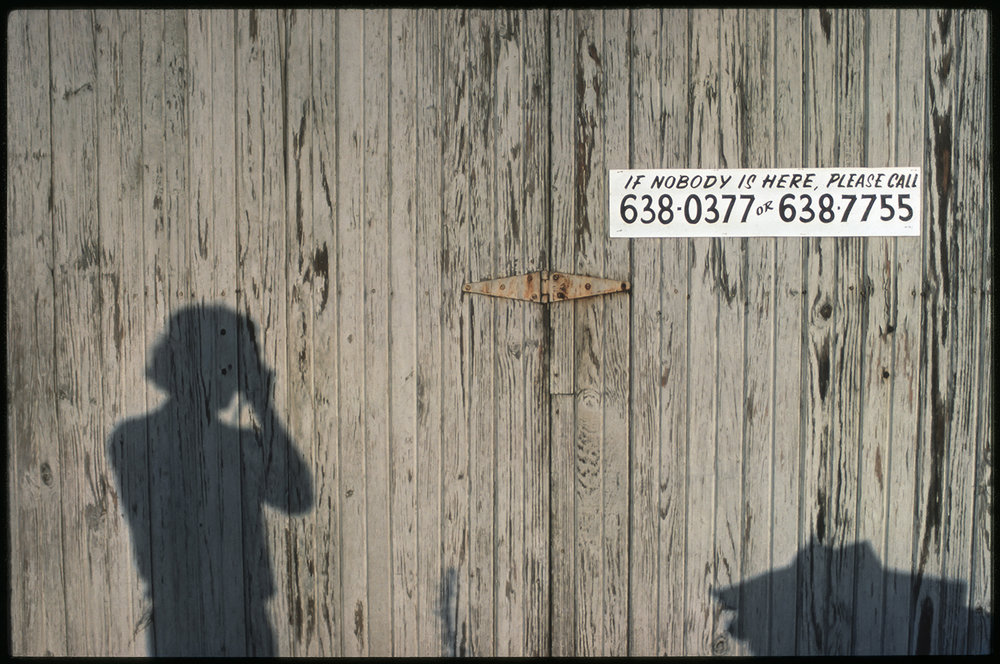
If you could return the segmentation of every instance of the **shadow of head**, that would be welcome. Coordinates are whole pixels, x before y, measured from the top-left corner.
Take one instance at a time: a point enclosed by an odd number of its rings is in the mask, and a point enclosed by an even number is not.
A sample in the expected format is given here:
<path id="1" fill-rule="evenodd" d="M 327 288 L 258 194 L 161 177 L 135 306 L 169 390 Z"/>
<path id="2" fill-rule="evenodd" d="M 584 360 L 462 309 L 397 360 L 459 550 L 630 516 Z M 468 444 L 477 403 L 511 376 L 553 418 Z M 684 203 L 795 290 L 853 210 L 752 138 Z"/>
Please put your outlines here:
<path id="1" fill-rule="evenodd" d="M 216 412 L 226 407 L 240 388 L 241 380 L 244 386 L 258 384 L 267 373 L 263 368 L 256 327 L 251 319 L 227 307 L 215 305 L 191 305 L 178 310 L 170 317 L 164 330 L 151 349 L 146 377 L 176 401 L 184 402 L 193 401 L 198 391 L 191 388 L 195 383 L 208 386 L 208 407 Z"/>
<path id="2" fill-rule="evenodd" d="M 868 541 L 845 547 L 832 547 L 813 540 L 788 564 L 734 585 L 713 589 L 712 596 L 724 612 L 731 612 L 727 633 L 744 643 L 753 654 L 804 655 L 849 653 L 904 654 L 919 653 L 930 641 L 955 644 L 959 651 L 973 613 L 967 606 L 966 585 L 963 581 L 916 575 L 884 567 Z M 886 631 L 909 635 L 905 651 L 897 652 L 871 634 Z M 775 642 L 793 645 L 795 652 L 773 652 Z M 864 622 L 878 621 L 876 630 Z M 776 638 L 775 633 L 784 631 L 782 638 Z"/>

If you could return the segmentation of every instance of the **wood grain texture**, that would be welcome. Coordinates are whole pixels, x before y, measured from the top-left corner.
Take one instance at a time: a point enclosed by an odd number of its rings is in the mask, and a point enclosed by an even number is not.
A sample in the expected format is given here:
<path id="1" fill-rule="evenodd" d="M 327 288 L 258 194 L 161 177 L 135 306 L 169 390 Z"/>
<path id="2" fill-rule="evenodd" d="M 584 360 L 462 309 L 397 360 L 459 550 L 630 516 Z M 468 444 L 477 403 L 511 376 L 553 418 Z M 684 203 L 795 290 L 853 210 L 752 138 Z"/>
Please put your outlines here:
<path id="1" fill-rule="evenodd" d="M 442 97 L 452 101 L 454 114 L 441 127 L 442 173 L 441 206 L 442 212 L 441 273 L 442 369 L 442 403 L 449 406 L 442 410 L 442 570 L 437 598 L 442 652 L 449 656 L 467 656 L 471 628 L 469 596 L 470 451 L 468 424 L 470 377 L 465 369 L 471 360 L 469 298 L 463 298 L 462 287 L 467 277 L 470 247 L 467 178 L 470 154 L 467 140 L 471 113 L 468 50 L 468 15 L 464 11 L 442 15 L 442 31 L 451 36 L 442 55 Z"/>
<path id="2" fill-rule="evenodd" d="M 897 238 L 893 260 L 894 280 L 894 341 L 890 414 L 891 437 L 884 469 L 887 489 L 886 541 L 884 558 L 886 567 L 908 571 L 913 569 L 914 514 L 916 497 L 916 465 L 920 377 L 922 370 L 920 339 L 922 324 L 920 301 L 922 294 L 922 238 Z M 899 100 L 899 110 L 896 152 L 899 163 L 921 164 L 927 177 L 923 132 L 925 109 L 925 67 L 924 46 L 926 14 L 922 12 L 899 12 L 899 44 L 897 92 Z M 885 584 L 885 612 L 882 636 L 883 652 L 907 652 L 909 648 L 913 584 L 905 583 L 905 576 L 898 577 L 887 576 Z"/>
<path id="3" fill-rule="evenodd" d="M 494 313 L 496 304 L 492 298 L 469 298 L 469 413 L 468 417 L 470 494 L 469 499 L 469 630 L 468 653 L 474 656 L 489 656 L 495 654 L 496 624 L 494 574 L 496 553 L 494 544 L 495 500 L 495 402 L 496 378 Z M 496 218 L 493 166 L 495 135 L 491 128 L 491 117 L 495 80 L 495 48 L 490 13 L 471 9 L 468 15 L 469 157 L 468 174 L 469 273 L 472 280 L 486 279 L 498 275 L 495 256 Z"/>
<path id="4" fill-rule="evenodd" d="M 716 477 L 717 483 L 713 561 L 714 568 L 713 588 L 733 585 L 742 577 L 744 476 L 746 383 L 746 312 L 748 280 L 747 240 L 727 238 L 715 243 L 716 252 L 710 267 L 714 279 L 718 308 L 717 377 L 718 419 L 716 433 Z M 748 94 L 739 94 L 743 79 L 753 79 L 742 71 L 743 52 L 737 45 L 744 42 L 740 30 L 740 18 L 736 9 L 719 12 L 718 118 L 719 148 L 718 158 L 720 167 L 740 162 L 741 141 L 740 105 L 750 101 Z M 725 630 L 725 620 L 717 614 L 712 647 L 715 653 L 738 652 L 740 647 Z"/>
<path id="5" fill-rule="evenodd" d="M 993 500 L 993 471 L 994 431 L 993 418 L 996 412 L 996 375 L 992 361 L 981 361 L 979 383 L 979 428 L 976 437 L 975 484 L 975 512 L 973 526 L 971 572 L 969 584 L 969 604 L 971 608 L 969 619 L 969 641 L 965 652 L 986 654 L 993 650 L 991 617 L 995 610 L 993 599 L 995 584 L 992 574 Z M 995 358 L 996 340 L 993 325 L 995 318 L 992 314 L 992 291 L 995 266 L 992 249 L 995 238 L 992 222 L 992 197 L 982 197 L 980 213 L 983 220 L 983 259 L 980 296 L 982 335 L 980 342 L 982 354 L 991 349 Z M 992 169 L 986 169 L 982 176 L 983 191 L 992 191 L 994 180 Z M 993 138 L 992 127 L 983 119 L 983 126 L 989 138 L 980 146 L 988 145 Z M 982 90 L 988 99 L 992 99 L 992 87 Z M 978 20 L 983 21 L 985 17 L 977 16 Z M 978 88 L 982 81 L 977 81 Z"/>
<path id="6" fill-rule="evenodd" d="M 685 651 L 685 621 L 678 619 L 678 607 L 684 607 L 687 574 L 686 541 L 685 533 L 688 527 L 687 505 L 689 486 L 687 469 L 690 457 L 688 408 L 690 403 L 688 388 L 691 372 L 688 357 L 692 341 L 688 336 L 690 293 L 689 271 L 690 267 L 689 242 L 662 243 L 658 250 L 663 271 L 660 299 L 659 339 L 661 359 L 659 385 L 662 392 L 659 413 L 661 430 L 658 445 L 659 482 L 657 488 L 657 514 L 659 525 L 657 570 L 659 591 L 657 655 Z M 658 119 L 664 135 L 663 165 L 686 163 L 689 152 L 689 133 L 686 124 L 675 124 L 675 119 L 690 118 L 692 101 L 688 91 L 691 66 L 688 54 L 691 41 L 687 11 L 678 8 L 662 12 L 662 75 L 670 83 L 661 90 L 662 107 Z"/>
<path id="7" fill-rule="evenodd" d="M 390 553 L 389 456 L 387 427 L 389 367 L 388 349 L 389 223 L 388 211 L 389 107 L 385 102 L 389 92 L 389 53 L 385 46 L 389 39 L 389 14 L 387 10 L 364 13 L 364 68 L 364 166 L 362 177 L 364 182 L 363 221 L 364 230 L 362 283 L 364 300 L 364 398 L 366 504 L 364 508 L 367 534 L 368 612 L 366 629 L 369 655 L 390 655 L 392 651 L 391 634 Z"/>
<path id="8" fill-rule="evenodd" d="M 986 57 L 986 16 L 974 13 L 956 13 L 950 17 L 956 32 L 954 60 L 954 108 L 951 155 L 953 162 L 953 206 L 947 228 L 949 262 L 964 267 L 942 282 L 949 307 L 949 332 L 953 337 L 948 378 L 949 399 L 953 399 L 948 430 L 946 471 L 943 478 L 945 490 L 942 513 L 946 525 L 942 532 L 945 545 L 941 576 L 950 579 L 970 579 L 974 534 L 975 510 L 968 507 L 975 502 L 978 411 L 981 406 L 977 396 L 984 387 L 980 382 L 982 367 L 989 363 L 987 347 L 982 341 L 983 242 L 989 235 L 984 227 L 983 202 L 989 197 L 981 195 L 987 154 L 982 134 L 972 127 L 984 127 L 988 124 L 981 111 L 989 105 L 985 82 L 975 63 Z M 943 588 L 940 600 L 940 653 L 967 652 L 970 613 L 968 588 L 957 583 Z"/>
<path id="9" fill-rule="evenodd" d="M 96 102 L 98 110 L 98 206 L 101 218 L 99 243 L 106 250 L 101 272 L 100 294 L 101 306 L 100 324 L 102 338 L 111 342 L 103 345 L 101 372 L 106 379 L 102 396 L 104 421 L 102 427 L 109 431 L 121 418 L 142 413 L 145 408 L 145 394 L 129 387 L 143 383 L 142 360 L 145 346 L 143 282 L 144 269 L 142 236 L 125 230 L 140 217 L 141 173 L 140 27 L 138 13 L 95 12 L 97 61 Z M 137 655 L 144 651 L 145 643 L 130 638 L 140 625 L 146 608 L 139 586 L 128 529 L 121 519 L 108 519 L 106 536 L 109 606 L 121 608 L 125 620 L 109 620 L 109 640 L 122 654 Z M 100 482 L 111 484 L 112 471 L 105 460 L 100 471 Z M 141 457 L 145 451 L 141 445 L 137 453 Z M 112 504 L 118 503 L 112 492 Z"/>
<path id="10" fill-rule="evenodd" d="M 141 78 L 143 87 L 142 134 L 143 180 L 143 241 L 145 252 L 145 312 L 147 345 L 171 335 L 169 319 L 174 311 L 189 301 L 190 279 L 188 220 L 188 91 L 187 14 L 181 10 L 144 14 L 140 31 L 150 39 L 143 42 Z M 158 628 L 152 621 L 152 604 L 157 586 L 169 578 L 170 553 L 158 547 L 141 547 L 136 540 L 136 565 L 144 577 L 142 589 L 150 606 L 143 625 L 132 636 L 144 647 L 143 654 L 173 647 L 165 625 Z M 142 469 L 141 448 L 146 447 L 145 471 L 131 474 L 119 489 L 123 493 L 149 492 L 149 485 L 173 472 L 176 466 L 157 443 L 180 435 L 185 425 L 167 418 L 154 418 L 146 428 L 146 440 L 138 443 L 135 464 Z M 158 493 L 145 501 L 121 501 L 127 507 L 126 516 L 137 524 L 149 522 L 151 531 L 161 525 L 165 502 Z M 147 413 L 169 401 L 169 395 L 152 381 L 146 381 L 144 393 Z M 176 375 L 173 382 L 182 390 L 189 390 L 189 376 Z"/>
<path id="11" fill-rule="evenodd" d="M 806 319 L 805 261 L 807 240 L 776 239 L 774 278 L 775 319 L 773 330 L 775 353 L 773 364 L 774 398 L 773 450 L 771 495 L 773 503 L 769 514 L 771 567 L 788 566 L 790 573 L 774 578 L 769 585 L 770 597 L 767 610 L 770 620 L 770 629 L 764 650 L 773 655 L 793 655 L 796 651 L 797 634 L 801 628 L 798 621 L 798 583 L 797 553 L 806 541 L 800 528 L 804 426 L 804 407 L 807 388 L 805 327 Z M 775 124 L 774 163 L 805 164 L 805 147 L 803 139 L 805 100 L 803 95 L 804 37 L 802 12 L 793 10 L 775 10 L 775 61 L 785 63 L 774 70 L 774 120 Z"/>
<path id="12" fill-rule="evenodd" d="M 711 599 L 719 562 L 715 554 L 719 409 L 717 376 L 720 338 L 720 279 L 720 241 L 709 238 L 689 240 L 688 267 L 689 271 L 687 420 L 688 424 L 686 480 L 688 487 L 685 521 L 685 557 L 684 650 L 692 654 L 710 655 L 718 639 L 720 651 L 726 647 L 724 634 L 715 631 L 718 607 Z M 720 12 L 715 10 L 693 10 L 690 15 L 689 75 L 690 115 L 689 160 L 687 166 L 693 168 L 720 168 L 721 147 L 719 111 Z"/>
<path id="13" fill-rule="evenodd" d="M 773 566 L 770 516 L 773 512 L 774 458 L 774 431 L 776 418 L 774 368 L 778 353 L 775 336 L 776 322 L 776 254 L 779 240 L 749 239 L 745 248 L 745 331 L 742 350 L 745 362 L 741 399 L 743 403 L 741 497 L 741 508 L 737 530 L 740 549 L 740 567 L 736 574 L 741 578 L 762 573 Z M 767 167 L 775 164 L 775 77 L 769 75 L 775 52 L 776 31 L 774 12 L 762 10 L 744 10 L 735 19 L 739 43 L 757 44 L 755 48 L 734 52 L 735 83 L 734 98 L 746 100 L 732 113 L 736 118 L 737 155 L 740 167 Z M 748 612 L 769 634 L 774 624 L 767 609 L 771 598 L 768 588 L 762 602 L 751 607 L 750 602 L 743 602 L 741 610 Z M 744 645 L 736 643 L 733 650 L 747 655 Z"/>
<path id="14" fill-rule="evenodd" d="M 927 214 L 923 234 L 923 281 L 921 307 L 924 324 L 921 329 L 920 342 L 923 367 L 919 391 L 919 424 L 916 456 L 917 474 L 916 536 L 914 573 L 917 578 L 939 574 L 945 560 L 948 441 L 955 386 L 949 381 L 954 325 L 952 302 L 956 280 L 950 234 L 955 212 L 953 164 L 952 158 L 955 104 L 954 95 L 956 68 L 952 66 L 956 45 L 956 26 L 951 10 L 928 12 L 927 42 L 928 64 L 924 134 L 927 159 L 925 174 L 928 195 L 925 199 Z M 941 654 L 940 590 L 927 584 L 915 584 L 910 646 L 916 653 Z"/>
<path id="15" fill-rule="evenodd" d="M 7 27 L 8 62 L 32 62 L 32 66 L 8 66 L 7 81 L 7 282 L 8 500 L 11 630 L 11 651 L 32 655 L 66 655 L 67 622 L 63 555 L 53 555 L 52 549 L 61 539 L 62 487 L 57 413 L 55 409 L 55 300 L 52 149 L 49 47 L 50 27 L 47 13 L 21 11 L 10 14 Z"/>
<path id="16" fill-rule="evenodd" d="M 605 620 L 612 617 L 605 614 L 605 578 L 603 542 L 603 475 L 602 471 L 604 378 L 604 331 L 602 323 L 605 302 L 600 299 L 573 301 L 574 399 L 574 434 L 572 440 L 574 453 L 575 533 L 575 579 L 576 608 L 575 651 L 583 655 L 605 655 Z M 602 275 L 604 267 L 599 220 L 603 216 L 601 204 L 604 179 L 603 163 L 604 131 L 603 101 L 606 91 L 603 67 L 604 22 L 601 12 L 577 12 L 574 29 L 570 34 L 573 42 L 574 110 L 572 235 L 574 239 L 573 269 L 577 273 Z"/>
<path id="17" fill-rule="evenodd" d="M 493 400 L 495 424 L 494 547 L 495 655 L 504 656 L 523 651 L 524 634 L 523 533 L 523 450 L 534 442 L 527 438 L 528 426 L 524 401 L 525 303 L 503 299 L 494 304 L 495 341 L 491 353 L 494 357 L 496 382 Z M 489 23 L 495 60 L 494 91 L 490 107 L 477 109 L 489 113 L 491 133 L 494 137 L 493 162 L 488 176 L 494 191 L 494 270 L 497 275 L 517 274 L 523 270 L 525 240 L 532 229 L 523 215 L 521 200 L 525 184 L 523 177 L 523 103 L 521 34 L 523 23 L 520 11 L 493 12 Z"/>
<path id="18" fill-rule="evenodd" d="M 574 463 L 574 345 L 564 341 L 573 338 L 574 307 L 562 306 L 549 309 L 549 332 L 550 345 L 549 370 L 551 459 L 550 464 L 550 523 L 551 655 L 566 656 L 576 653 L 574 640 L 577 627 L 575 574 L 576 566 Z M 564 9 L 551 12 L 549 29 L 551 110 L 550 121 L 550 245 L 550 265 L 564 265 L 573 258 L 574 116 L 573 92 L 574 88 L 573 62 L 575 25 L 575 14 Z"/>
<path id="19" fill-rule="evenodd" d="M 308 12 L 288 12 L 282 18 L 287 42 L 286 77 L 284 105 L 284 134 L 286 261 L 288 276 L 286 283 L 286 313 L 289 332 L 286 345 L 287 387 L 287 430 L 311 469 L 316 465 L 316 409 L 313 397 L 315 356 L 313 310 L 319 275 L 314 274 L 314 186 L 312 153 L 314 132 L 313 83 L 312 14 Z M 289 572 L 287 599 L 288 610 L 289 652 L 304 657 L 315 648 L 317 610 L 315 524 L 312 520 L 290 520 L 284 543 L 288 558 L 286 568 Z"/>
<path id="20" fill-rule="evenodd" d="M 867 299 L 867 317 L 863 324 L 860 429 L 858 467 L 858 509 L 857 538 L 871 542 L 878 558 L 885 559 L 887 488 L 885 481 L 885 467 L 891 436 L 892 353 L 896 337 L 890 332 L 895 318 L 893 308 L 895 275 L 893 260 L 896 238 L 872 238 L 866 244 L 862 269 L 863 279 L 861 297 Z M 895 165 L 898 109 L 894 71 L 898 65 L 897 11 L 871 11 L 868 16 L 868 38 L 885 46 L 866 55 L 866 93 L 870 101 L 865 112 L 865 123 L 868 128 L 864 148 L 869 164 Z M 881 654 L 884 619 L 884 591 L 885 575 L 863 576 L 857 578 L 856 610 L 854 614 L 855 654 Z"/>
<path id="21" fill-rule="evenodd" d="M 523 473 L 524 545 L 523 568 L 525 627 L 523 654 L 530 656 L 550 655 L 550 526 L 549 517 L 550 495 L 550 447 L 548 376 L 551 341 L 547 336 L 548 311 L 543 307 L 529 307 L 525 311 L 524 371 L 526 384 L 524 398 L 526 423 Z M 549 188 L 543 184 L 549 182 L 551 166 L 549 122 L 550 94 L 548 76 L 550 71 L 549 32 L 549 13 L 544 10 L 528 10 L 523 15 L 523 147 L 522 176 L 524 184 L 521 216 L 526 230 L 523 270 L 530 271 L 545 269 L 549 264 L 550 224 L 545 223 L 549 210 Z M 540 225 L 542 232 L 530 232 Z"/>
<path id="22" fill-rule="evenodd" d="M 660 243 L 654 240 L 638 239 L 632 241 L 631 358 L 630 390 L 633 396 L 630 405 L 631 432 L 630 439 L 629 553 L 630 571 L 628 594 L 630 620 L 628 637 L 631 651 L 651 653 L 657 651 L 659 593 L 657 561 L 657 548 L 660 525 L 657 500 L 660 481 L 658 443 L 661 437 L 661 395 L 660 300 L 663 284 Z M 633 103 L 631 127 L 632 152 L 629 168 L 638 164 L 662 165 L 663 128 L 661 124 L 662 102 L 659 81 L 663 73 L 660 10 L 640 10 L 632 13 L 631 92 Z"/>
<path id="23" fill-rule="evenodd" d="M 49 27 L 51 35 L 60 35 L 60 47 L 51 49 L 50 74 L 52 145 L 52 184 L 55 317 L 54 371 L 58 427 L 55 434 L 60 443 L 61 524 L 60 543 L 63 555 L 66 620 L 65 652 L 92 655 L 109 651 L 107 618 L 110 611 L 106 582 L 106 551 L 104 543 L 110 496 L 104 473 L 102 392 L 100 311 L 100 268 L 103 250 L 100 246 L 97 165 L 97 135 L 95 26 L 92 12 L 52 13 Z M 69 618 L 73 608 L 93 603 L 101 609 L 79 612 Z"/>
<path id="24" fill-rule="evenodd" d="M 839 348 L 834 310 L 839 292 L 836 286 L 837 244 L 835 239 L 811 239 L 807 241 L 806 264 L 806 320 L 808 381 L 809 387 L 804 416 L 805 440 L 802 464 L 802 543 L 816 541 L 822 546 L 827 540 L 832 521 L 830 511 L 831 493 L 836 481 L 831 475 L 832 441 L 836 399 L 831 387 L 837 380 L 834 366 Z M 838 39 L 841 34 L 831 12 L 809 11 L 804 18 L 805 75 L 810 81 L 808 96 L 805 101 L 805 166 L 827 166 L 837 163 L 837 135 L 826 127 L 837 127 Z M 832 608 L 826 597 L 835 582 L 828 567 L 810 559 L 802 571 L 800 592 L 798 647 L 799 652 L 814 648 L 824 651 L 828 646 L 826 635 Z"/>
<path id="25" fill-rule="evenodd" d="M 835 242 L 835 267 L 836 291 L 833 313 L 830 395 L 833 407 L 829 457 L 830 465 L 827 517 L 827 537 L 822 541 L 831 547 L 830 570 L 831 587 L 825 638 L 830 645 L 828 652 L 849 652 L 858 644 L 850 616 L 857 613 L 855 590 L 859 575 L 864 573 L 853 545 L 857 540 L 858 496 L 860 485 L 858 462 L 862 420 L 861 399 L 862 385 L 863 323 L 870 307 L 870 288 L 861 272 L 866 245 L 858 238 L 838 238 Z M 856 163 L 865 159 L 864 134 L 865 61 L 862 55 L 865 33 L 865 13 L 849 11 L 837 14 L 834 19 L 834 31 L 837 36 L 835 93 L 838 103 L 836 125 L 839 138 L 832 163 Z"/>
<path id="26" fill-rule="evenodd" d="M 342 651 L 346 657 L 368 655 L 368 606 L 367 480 L 366 393 L 368 378 L 365 363 L 368 330 L 365 319 L 366 286 L 364 281 L 366 224 L 365 219 L 366 126 L 363 100 L 365 92 L 365 14 L 361 11 L 351 11 L 340 15 L 337 27 L 338 66 L 337 73 L 337 149 L 338 207 L 336 213 L 338 232 L 337 264 L 339 352 L 338 381 L 340 385 L 338 421 L 340 449 L 339 462 L 343 471 L 339 498 L 342 594 L 340 611 L 344 619 L 341 625 Z"/>
<path id="27" fill-rule="evenodd" d="M 441 631 L 438 615 L 442 568 L 442 448 L 441 357 L 441 220 L 441 187 L 443 178 L 441 160 L 441 128 L 444 111 L 438 103 L 442 83 L 439 50 L 441 36 L 441 16 L 432 10 L 419 10 L 417 14 L 417 198 L 416 203 L 417 219 L 417 304 L 416 308 L 417 348 L 416 384 L 417 408 L 417 532 L 418 554 L 417 602 L 419 622 L 417 650 L 419 656 L 433 656 L 442 654 Z"/>
<path id="28" fill-rule="evenodd" d="M 262 367 L 245 366 L 240 376 L 246 396 L 241 402 L 241 438 L 244 494 L 268 495 L 266 483 L 279 479 L 247 470 L 260 462 L 265 468 L 284 469 L 291 454 L 287 438 L 280 433 L 287 410 L 287 358 L 286 277 L 284 270 L 287 249 L 286 184 L 284 169 L 284 98 L 281 84 L 284 74 L 284 16 L 272 11 L 251 11 L 237 15 L 235 50 L 236 78 L 239 83 L 234 116 L 237 123 L 236 157 L 242 179 L 238 184 L 239 207 L 237 213 L 237 262 L 238 310 L 247 317 L 247 336 L 257 340 Z M 293 631 L 284 626 L 291 624 L 288 597 L 294 594 L 294 583 L 287 557 L 286 521 L 265 514 L 263 519 L 244 519 L 243 530 L 244 547 L 260 538 L 266 539 L 268 560 L 252 559 L 245 561 L 245 600 L 249 617 L 247 627 L 247 654 L 290 651 Z M 269 412 L 260 412 L 253 402 L 257 399 L 274 403 Z M 281 478 L 280 493 L 288 491 L 287 478 Z M 247 476 L 260 485 L 247 486 Z M 274 372 L 273 380 L 263 371 L 268 368 Z M 266 612 L 256 608 L 265 603 L 269 606 Z M 281 502 L 288 504 L 292 497 L 287 494 Z M 277 514 L 281 514 L 283 505 L 275 505 Z"/>
<path id="29" fill-rule="evenodd" d="M 630 338 L 630 306 L 627 294 L 619 293 L 599 300 L 604 300 L 603 331 L 604 398 L 602 467 L 603 483 L 603 499 L 604 611 L 605 617 L 603 654 L 611 655 L 628 654 L 628 596 L 629 564 L 628 533 L 629 468 Z M 609 199 L 607 171 L 629 166 L 630 117 L 628 44 L 630 27 L 628 11 L 608 11 L 603 13 L 604 39 L 602 60 L 604 70 L 603 115 L 606 126 L 602 162 L 599 168 L 601 188 L 592 201 L 603 203 Z M 598 240 L 603 252 L 604 266 L 599 274 L 605 279 L 627 280 L 631 256 L 630 244 L 620 239 L 611 240 L 602 228 L 603 214 L 595 212 L 593 216 L 595 227 L 594 240 Z"/>
<path id="30" fill-rule="evenodd" d="M 339 17 L 332 13 L 318 12 L 312 14 L 311 46 L 312 184 L 313 245 L 308 254 L 315 282 L 312 294 L 313 398 L 315 413 L 315 446 L 314 467 L 316 511 L 312 520 L 315 530 L 316 584 L 314 594 L 316 609 L 316 636 L 308 645 L 305 653 L 314 657 L 323 654 L 338 655 L 342 653 L 342 629 L 345 619 L 340 610 L 343 595 L 341 582 L 342 560 L 339 504 L 343 471 L 341 466 L 337 406 L 341 389 L 337 380 L 340 294 L 337 283 L 339 227 L 336 222 L 336 212 L 339 206 L 338 117 L 336 77 L 331 75 L 336 69 L 339 58 L 336 39 Z"/>
<path id="31" fill-rule="evenodd" d="M 416 111 L 416 14 L 394 9 L 390 15 L 391 33 L 389 110 L 390 114 L 389 209 L 389 247 L 390 257 L 389 293 L 390 341 L 389 347 L 390 391 L 390 509 L 392 564 L 392 642 L 394 655 L 415 656 L 419 613 L 416 598 L 417 546 L 417 525 L 415 472 L 416 450 L 416 304 L 415 217 L 414 206 L 416 195 Z"/>
<path id="32" fill-rule="evenodd" d="M 980 9 L 385 9 L 29 11 L 11 13 L 7 28 L 8 454 L 12 648 L 19 655 L 636 655 L 643 656 L 982 653 L 992 646 L 992 214 L 990 21 Z M 923 229 L 919 238 L 611 240 L 606 229 L 609 168 L 923 166 Z M 569 271 L 632 281 L 632 292 L 548 306 L 461 293 L 461 284 L 538 270 Z"/>

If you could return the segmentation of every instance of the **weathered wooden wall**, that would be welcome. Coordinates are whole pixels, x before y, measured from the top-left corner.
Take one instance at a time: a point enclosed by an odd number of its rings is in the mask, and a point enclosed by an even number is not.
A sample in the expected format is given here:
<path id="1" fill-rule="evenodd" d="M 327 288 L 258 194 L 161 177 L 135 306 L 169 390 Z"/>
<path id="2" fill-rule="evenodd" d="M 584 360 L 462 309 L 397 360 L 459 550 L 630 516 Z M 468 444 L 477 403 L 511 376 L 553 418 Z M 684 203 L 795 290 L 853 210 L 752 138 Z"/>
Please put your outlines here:
<path id="1" fill-rule="evenodd" d="M 273 372 L 272 416 L 253 411 L 254 372 L 238 361 L 241 458 L 216 445 L 208 461 L 164 461 L 195 472 L 219 530 L 196 524 L 184 536 L 214 533 L 202 556 L 248 539 L 227 530 L 249 494 L 249 461 L 264 431 L 285 432 L 309 472 L 308 509 L 267 510 L 265 525 L 276 591 L 266 606 L 278 653 L 287 655 L 883 653 L 988 651 L 992 636 L 992 249 L 989 21 L 985 11 L 811 10 L 19 11 L 7 25 L 7 340 L 12 643 L 15 654 L 140 655 L 165 645 L 169 611 L 153 612 L 137 564 L 180 565 L 134 542 L 126 512 L 156 532 L 155 507 L 119 500 L 147 482 L 145 474 L 117 477 L 108 437 L 145 421 L 149 439 L 124 463 L 158 472 L 154 413 L 168 413 L 164 393 L 145 376 L 151 352 L 177 311 L 238 313 L 254 324 L 261 362 Z M 609 240 L 606 215 L 608 168 L 784 166 L 923 165 L 925 222 L 920 238 Z M 537 269 L 557 269 L 632 281 L 632 293 L 548 306 L 460 295 L 461 283 Z M 177 545 L 212 581 L 212 589 L 187 588 L 188 601 L 252 617 L 253 568 L 224 569 Z M 216 424 L 209 397 L 226 393 L 221 377 L 179 367 L 177 378 L 206 400 L 175 428 L 207 439 Z M 228 653 L 267 651 L 253 627 L 226 619 L 200 628 Z M 222 356 L 221 336 L 197 341 L 206 368 Z"/>

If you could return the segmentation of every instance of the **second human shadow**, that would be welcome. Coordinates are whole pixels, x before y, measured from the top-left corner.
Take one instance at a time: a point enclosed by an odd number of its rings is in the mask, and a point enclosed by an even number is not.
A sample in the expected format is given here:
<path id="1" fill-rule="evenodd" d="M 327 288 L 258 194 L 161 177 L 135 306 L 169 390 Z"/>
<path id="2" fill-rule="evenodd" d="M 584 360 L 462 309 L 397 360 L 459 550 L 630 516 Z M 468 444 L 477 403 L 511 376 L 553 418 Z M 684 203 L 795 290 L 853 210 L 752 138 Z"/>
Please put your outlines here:
<path id="1" fill-rule="evenodd" d="M 907 572 L 885 568 L 868 541 L 842 547 L 833 547 L 811 540 L 788 566 L 778 568 L 734 585 L 716 590 L 713 594 L 724 610 L 735 611 L 727 628 L 731 636 L 745 643 L 753 655 L 853 655 L 974 654 L 975 644 L 969 646 L 972 628 L 984 628 L 989 643 L 992 615 L 967 607 L 966 582 L 931 576 L 918 577 Z"/>

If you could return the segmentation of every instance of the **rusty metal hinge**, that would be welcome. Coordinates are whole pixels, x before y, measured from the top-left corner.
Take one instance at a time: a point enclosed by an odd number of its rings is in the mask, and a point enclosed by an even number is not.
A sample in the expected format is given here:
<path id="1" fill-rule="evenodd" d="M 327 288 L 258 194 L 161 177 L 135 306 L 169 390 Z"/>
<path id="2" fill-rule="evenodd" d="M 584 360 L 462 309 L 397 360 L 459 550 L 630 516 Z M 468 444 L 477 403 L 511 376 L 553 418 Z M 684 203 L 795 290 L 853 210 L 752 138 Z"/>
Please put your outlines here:
<path id="1" fill-rule="evenodd" d="M 543 303 L 582 298 L 630 290 L 630 284 L 626 281 L 615 280 L 543 270 L 519 275 L 465 284 L 463 290 L 468 293 L 476 293 L 512 299 L 518 299 Z"/>

